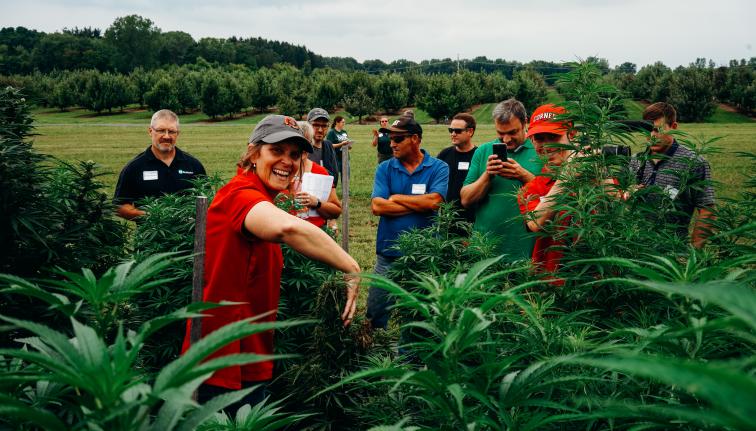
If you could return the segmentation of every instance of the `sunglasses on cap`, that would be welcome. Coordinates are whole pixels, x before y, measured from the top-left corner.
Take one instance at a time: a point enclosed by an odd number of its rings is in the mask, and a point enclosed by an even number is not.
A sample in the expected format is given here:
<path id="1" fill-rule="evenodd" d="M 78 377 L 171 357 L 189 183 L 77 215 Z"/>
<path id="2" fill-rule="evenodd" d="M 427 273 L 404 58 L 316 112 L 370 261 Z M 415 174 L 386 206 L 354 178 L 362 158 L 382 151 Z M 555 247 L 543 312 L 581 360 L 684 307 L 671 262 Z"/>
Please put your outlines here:
<path id="1" fill-rule="evenodd" d="M 460 134 L 468 130 L 467 128 L 450 128 L 452 127 L 448 128 L 448 131 L 451 135 L 452 133 L 459 134 Z"/>
<path id="2" fill-rule="evenodd" d="M 391 141 L 398 144 L 399 143 L 403 142 L 407 137 L 412 136 L 411 134 L 403 134 L 399 135 L 394 135 L 390 136 Z"/>

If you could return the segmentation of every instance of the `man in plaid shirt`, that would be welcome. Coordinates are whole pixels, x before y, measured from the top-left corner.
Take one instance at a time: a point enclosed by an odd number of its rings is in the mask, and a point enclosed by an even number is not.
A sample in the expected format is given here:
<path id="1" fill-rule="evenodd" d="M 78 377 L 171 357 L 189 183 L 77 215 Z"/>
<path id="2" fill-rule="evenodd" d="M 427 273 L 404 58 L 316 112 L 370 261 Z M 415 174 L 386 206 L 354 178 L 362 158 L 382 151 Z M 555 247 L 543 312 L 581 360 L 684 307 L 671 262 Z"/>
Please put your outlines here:
<path id="1" fill-rule="evenodd" d="M 636 174 L 638 183 L 652 200 L 661 208 L 668 207 L 669 211 L 660 211 L 664 216 L 664 221 L 676 226 L 677 234 L 687 238 L 690 222 L 694 212 L 698 212 L 690 238 L 691 244 L 698 249 L 702 246 L 712 220 L 715 201 L 714 191 L 711 182 L 711 172 L 709 164 L 704 158 L 677 142 L 669 132 L 677 128 L 676 111 L 672 105 L 660 101 L 647 107 L 643 113 L 643 119 L 653 123 L 649 148 L 645 155 L 631 159 L 630 167 Z"/>

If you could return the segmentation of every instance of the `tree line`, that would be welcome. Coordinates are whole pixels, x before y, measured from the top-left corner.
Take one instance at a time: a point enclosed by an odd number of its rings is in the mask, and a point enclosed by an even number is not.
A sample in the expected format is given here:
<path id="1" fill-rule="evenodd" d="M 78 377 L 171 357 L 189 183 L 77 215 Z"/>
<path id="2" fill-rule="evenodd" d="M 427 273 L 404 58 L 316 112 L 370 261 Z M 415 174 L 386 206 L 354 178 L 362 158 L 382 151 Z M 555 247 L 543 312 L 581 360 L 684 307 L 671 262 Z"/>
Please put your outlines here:
<path id="1" fill-rule="evenodd" d="M 219 66 L 201 59 L 193 64 L 149 70 L 139 67 L 128 73 L 109 72 L 92 69 L 57 71 L 24 75 L 0 76 L 0 84 L 24 89 L 25 94 L 38 105 L 63 110 L 80 107 L 99 113 L 136 105 L 154 110 L 165 108 L 181 113 L 200 111 L 212 118 L 231 117 L 239 113 L 264 112 L 274 109 L 281 113 L 299 117 L 315 106 L 331 110 L 339 107 L 360 119 L 378 112 L 394 113 L 407 106 L 417 106 L 439 122 L 479 104 L 497 102 L 513 96 L 522 101 L 530 111 L 547 100 L 550 79 L 531 67 L 515 71 L 511 78 L 501 71 L 487 72 L 462 69 L 454 74 L 429 74 L 413 69 L 401 73 L 387 72 L 380 74 L 324 68 L 308 71 L 283 62 L 254 70 L 242 65 Z M 716 67 L 701 58 L 688 66 L 671 69 L 660 63 L 645 66 L 636 72 L 634 64 L 626 63 L 614 69 L 606 69 L 603 79 L 623 90 L 626 97 L 640 100 L 669 102 L 676 106 L 681 120 L 688 122 L 705 121 L 714 112 L 717 102 L 728 103 L 748 115 L 753 115 L 756 108 L 756 59 L 732 61 L 729 67 Z"/>

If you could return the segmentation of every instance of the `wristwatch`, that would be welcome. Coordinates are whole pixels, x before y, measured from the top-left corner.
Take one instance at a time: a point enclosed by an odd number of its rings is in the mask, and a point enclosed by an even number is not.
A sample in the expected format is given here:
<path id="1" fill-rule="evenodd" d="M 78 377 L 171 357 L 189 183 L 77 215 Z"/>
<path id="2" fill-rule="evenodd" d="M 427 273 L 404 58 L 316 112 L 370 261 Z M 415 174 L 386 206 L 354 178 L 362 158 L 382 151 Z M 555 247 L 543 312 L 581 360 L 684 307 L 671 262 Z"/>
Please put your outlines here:
<path id="1" fill-rule="evenodd" d="M 322 204 L 322 203 L 319 198 L 317 201 L 317 202 L 316 206 L 313 208 L 317 209 L 321 208 Z"/>

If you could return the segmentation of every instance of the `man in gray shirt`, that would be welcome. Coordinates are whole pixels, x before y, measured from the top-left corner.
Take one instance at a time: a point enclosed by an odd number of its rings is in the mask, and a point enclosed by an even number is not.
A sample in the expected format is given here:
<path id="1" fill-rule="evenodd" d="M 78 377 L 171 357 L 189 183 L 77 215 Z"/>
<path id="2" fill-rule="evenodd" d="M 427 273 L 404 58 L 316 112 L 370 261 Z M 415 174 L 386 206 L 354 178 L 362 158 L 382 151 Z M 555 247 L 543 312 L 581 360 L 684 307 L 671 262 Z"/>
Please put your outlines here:
<path id="1" fill-rule="evenodd" d="M 653 124 L 648 151 L 641 157 L 634 157 L 631 161 L 630 167 L 636 175 L 640 187 L 647 188 L 648 196 L 662 208 L 667 202 L 673 207 L 665 213 L 664 221 L 673 225 L 680 236 L 687 237 L 689 227 L 694 211 L 698 212 L 691 234 L 690 243 L 698 249 L 702 246 L 709 228 L 709 222 L 714 218 L 713 209 L 715 202 L 714 190 L 711 184 L 711 170 L 709 164 L 704 158 L 677 142 L 669 132 L 678 128 L 676 120 L 676 111 L 672 105 L 659 101 L 647 107 L 643 113 L 643 119 Z"/>

